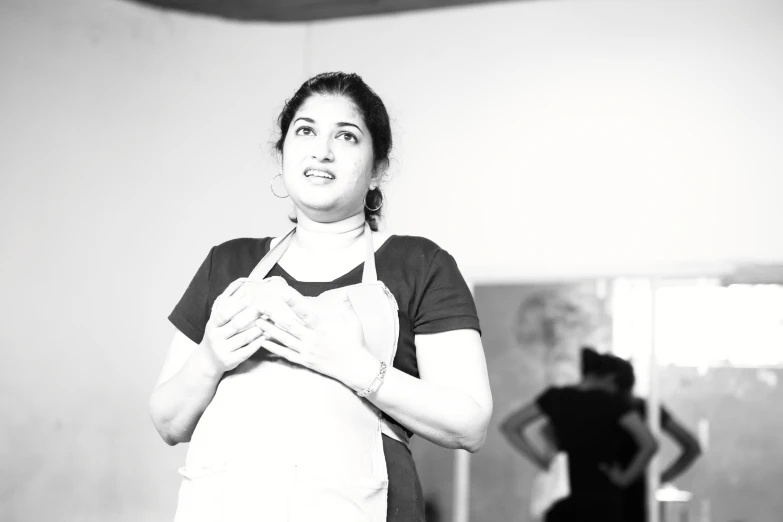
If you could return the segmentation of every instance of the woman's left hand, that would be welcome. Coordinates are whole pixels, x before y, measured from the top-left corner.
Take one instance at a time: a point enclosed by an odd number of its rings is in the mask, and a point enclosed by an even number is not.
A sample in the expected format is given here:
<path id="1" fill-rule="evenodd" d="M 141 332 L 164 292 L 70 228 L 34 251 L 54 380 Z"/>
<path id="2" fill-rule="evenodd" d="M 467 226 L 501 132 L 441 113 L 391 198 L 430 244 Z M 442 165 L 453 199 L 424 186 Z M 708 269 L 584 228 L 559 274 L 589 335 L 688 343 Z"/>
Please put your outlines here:
<path id="1" fill-rule="evenodd" d="M 612 484 L 621 489 L 627 488 L 630 484 L 630 482 L 625 471 L 616 464 L 610 466 L 606 464 L 599 464 L 599 468 L 607 477 Z"/>
<path id="2" fill-rule="evenodd" d="M 256 325 L 264 331 L 269 339 L 262 342 L 262 346 L 271 352 L 290 361 L 337 380 L 357 391 L 364 389 L 378 373 L 380 362 L 367 350 L 362 326 L 346 291 L 340 290 L 315 299 L 305 297 L 295 291 L 287 293 L 283 300 L 299 318 L 301 323 L 288 324 L 286 331 L 274 325 L 275 317 L 257 319 Z"/>

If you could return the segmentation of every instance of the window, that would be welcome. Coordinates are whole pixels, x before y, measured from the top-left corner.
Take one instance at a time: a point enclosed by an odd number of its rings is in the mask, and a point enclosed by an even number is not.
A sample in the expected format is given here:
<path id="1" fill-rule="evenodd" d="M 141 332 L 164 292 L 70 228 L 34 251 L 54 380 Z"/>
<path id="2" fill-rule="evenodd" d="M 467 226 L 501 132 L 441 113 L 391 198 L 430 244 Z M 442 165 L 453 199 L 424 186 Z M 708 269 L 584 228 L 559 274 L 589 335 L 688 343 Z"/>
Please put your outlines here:
<path id="1" fill-rule="evenodd" d="M 656 293 L 655 337 L 657 357 L 660 364 L 703 367 L 718 366 L 759 367 L 783 367 L 783 285 L 752 285 L 738 284 L 725 287 L 698 285 L 659 287 Z"/>

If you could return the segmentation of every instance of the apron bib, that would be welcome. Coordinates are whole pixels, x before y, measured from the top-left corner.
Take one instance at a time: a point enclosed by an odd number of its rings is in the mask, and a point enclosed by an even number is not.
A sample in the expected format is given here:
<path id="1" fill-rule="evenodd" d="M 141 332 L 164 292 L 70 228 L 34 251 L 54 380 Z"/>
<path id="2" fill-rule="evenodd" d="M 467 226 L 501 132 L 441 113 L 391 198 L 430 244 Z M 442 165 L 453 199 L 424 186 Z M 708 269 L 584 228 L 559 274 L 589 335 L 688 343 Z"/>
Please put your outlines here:
<path id="1" fill-rule="evenodd" d="M 279 358 L 262 348 L 252 357 L 224 375 L 211 402 L 198 422 L 191 439 L 184 467 L 179 470 L 183 476 L 175 522 L 304 522 L 325 521 L 346 522 L 386 522 L 388 478 L 383 448 L 382 433 L 407 444 L 407 434 L 398 426 L 384 420 L 379 409 L 340 382 Z M 340 289 L 346 290 L 362 326 L 367 347 L 374 356 L 391 367 L 396 352 L 399 329 L 396 299 L 377 277 L 371 229 L 365 225 L 367 251 L 361 283 Z M 288 248 L 295 233 L 295 228 L 256 265 L 248 280 L 262 281 Z M 311 299 L 318 313 L 333 314 L 340 296 L 337 290 L 331 290 Z"/>

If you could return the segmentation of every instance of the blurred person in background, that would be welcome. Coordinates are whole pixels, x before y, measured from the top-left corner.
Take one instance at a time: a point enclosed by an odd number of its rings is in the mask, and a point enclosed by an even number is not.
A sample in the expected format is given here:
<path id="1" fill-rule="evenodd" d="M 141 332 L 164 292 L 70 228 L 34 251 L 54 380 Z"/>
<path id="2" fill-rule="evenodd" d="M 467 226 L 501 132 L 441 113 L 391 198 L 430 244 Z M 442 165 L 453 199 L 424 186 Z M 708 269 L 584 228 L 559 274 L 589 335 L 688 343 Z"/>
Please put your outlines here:
<path id="1" fill-rule="evenodd" d="M 531 441 L 525 430 L 538 421 L 545 420 L 551 427 L 550 436 L 557 449 L 567 455 L 568 496 L 550 507 L 543 518 L 548 522 L 622 522 L 622 492 L 642 476 L 650 460 L 658 449 L 658 445 L 640 415 L 632 409 L 628 401 L 617 393 L 613 366 L 608 359 L 591 348 L 584 347 L 581 353 L 582 381 L 573 386 L 551 387 L 502 422 L 501 431 L 510 444 L 541 470 L 548 470 L 552 461 L 552 453 L 543 450 Z M 623 433 L 633 441 L 636 449 L 631 459 L 622 467 L 617 464 L 616 447 Z"/>

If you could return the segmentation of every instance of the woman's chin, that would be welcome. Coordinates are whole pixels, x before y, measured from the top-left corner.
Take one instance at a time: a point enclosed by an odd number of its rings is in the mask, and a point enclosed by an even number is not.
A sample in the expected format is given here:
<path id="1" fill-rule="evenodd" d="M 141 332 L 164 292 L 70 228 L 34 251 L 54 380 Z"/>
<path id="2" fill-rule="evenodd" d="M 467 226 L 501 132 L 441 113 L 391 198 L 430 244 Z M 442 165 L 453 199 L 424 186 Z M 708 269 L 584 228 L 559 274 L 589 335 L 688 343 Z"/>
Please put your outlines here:
<path id="1" fill-rule="evenodd" d="M 333 205 L 324 205 L 319 206 L 315 205 L 301 205 L 299 208 L 299 213 L 302 214 L 311 221 L 321 223 L 333 223 L 351 218 L 354 214 L 338 208 Z M 360 218 L 357 215 L 357 219 L 362 219 L 363 221 L 363 213 Z"/>
<path id="2" fill-rule="evenodd" d="M 321 203 L 310 203 L 299 206 L 299 213 L 303 214 L 311 221 L 323 223 L 328 223 L 338 221 L 344 217 L 341 212 L 332 205 Z"/>
<path id="3" fill-rule="evenodd" d="M 300 200 L 299 205 L 300 210 L 308 214 L 314 213 L 318 214 L 329 213 L 333 213 L 337 212 L 337 206 L 334 200 L 322 198 L 309 198 L 307 199 Z"/>

